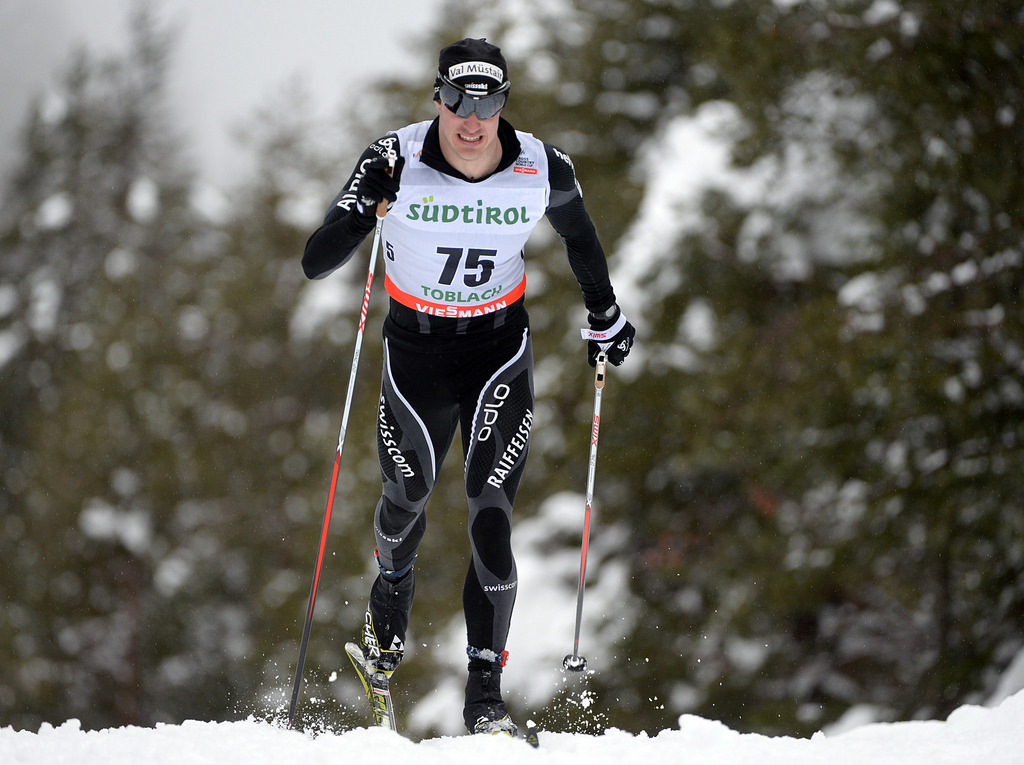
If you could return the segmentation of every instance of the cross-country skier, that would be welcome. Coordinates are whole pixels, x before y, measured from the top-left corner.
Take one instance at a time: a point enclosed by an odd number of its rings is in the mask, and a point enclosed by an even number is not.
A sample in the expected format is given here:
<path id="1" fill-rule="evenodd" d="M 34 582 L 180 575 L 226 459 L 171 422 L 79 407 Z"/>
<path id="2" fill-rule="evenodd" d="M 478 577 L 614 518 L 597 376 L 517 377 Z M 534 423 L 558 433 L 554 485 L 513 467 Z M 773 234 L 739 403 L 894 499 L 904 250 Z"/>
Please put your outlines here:
<path id="1" fill-rule="evenodd" d="M 416 552 L 426 525 L 425 508 L 458 425 L 461 429 L 472 558 L 463 589 L 468 661 L 464 719 L 469 732 L 517 732 L 499 690 L 501 673 L 507 659 L 506 643 L 517 589 L 517 573 L 510 542 L 512 509 L 527 455 L 534 415 L 533 363 L 528 315 L 524 306 L 525 276 L 523 247 L 544 214 L 564 242 L 571 269 L 581 289 L 590 324 L 613 366 L 624 362 L 636 333 L 617 305 L 602 245 L 584 205 L 571 160 L 563 151 L 515 128 L 500 116 L 510 90 L 507 65 L 499 48 L 481 39 L 464 39 L 441 50 L 434 90 L 437 117 L 390 132 L 368 147 L 306 246 L 302 261 L 307 278 L 322 279 L 347 261 L 375 225 L 376 204 L 386 199 L 389 205 L 382 231 L 389 311 L 383 326 L 384 348 L 383 376 L 377 415 L 377 443 L 384 490 L 373 517 L 379 575 L 371 589 L 361 645 L 369 669 L 390 676 L 402 659 L 414 589 Z M 597 340 L 589 340 L 588 361 L 593 367 L 600 349 Z M 388 175 L 388 152 L 397 156 L 392 176 Z"/>

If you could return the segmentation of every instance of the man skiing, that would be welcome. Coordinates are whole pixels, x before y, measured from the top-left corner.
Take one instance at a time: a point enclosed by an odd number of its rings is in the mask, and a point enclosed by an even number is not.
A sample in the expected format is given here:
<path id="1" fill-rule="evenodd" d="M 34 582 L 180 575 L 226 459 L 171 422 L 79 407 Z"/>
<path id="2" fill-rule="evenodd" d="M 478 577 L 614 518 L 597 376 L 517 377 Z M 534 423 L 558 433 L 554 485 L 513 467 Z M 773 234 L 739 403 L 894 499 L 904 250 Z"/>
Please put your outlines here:
<path id="1" fill-rule="evenodd" d="M 602 350 L 614 366 L 624 362 L 636 333 L 617 306 L 603 249 L 584 205 L 571 160 L 564 152 L 512 127 L 500 116 L 510 90 L 507 65 L 499 48 L 481 39 L 466 38 L 441 50 L 433 94 L 438 117 L 387 133 L 364 150 L 353 173 L 306 244 L 302 265 L 307 278 L 323 278 L 347 261 L 376 224 L 375 206 L 388 201 L 382 232 L 389 312 L 383 324 L 384 356 L 376 435 L 384 490 L 373 517 L 379 575 L 372 586 L 359 649 L 353 647 L 354 663 L 381 680 L 389 678 L 402 659 L 415 586 L 417 548 L 426 527 L 425 508 L 458 425 L 463 445 L 471 559 L 463 590 L 468 662 L 464 721 L 470 733 L 517 732 L 501 694 L 500 677 L 508 657 L 506 644 L 517 588 L 516 566 L 510 542 L 513 505 L 528 452 L 534 405 L 533 364 L 529 319 L 523 302 L 526 284 L 523 247 L 544 214 L 564 242 L 571 269 L 581 289 L 591 329 L 587 358 L 592 367 Z"/>

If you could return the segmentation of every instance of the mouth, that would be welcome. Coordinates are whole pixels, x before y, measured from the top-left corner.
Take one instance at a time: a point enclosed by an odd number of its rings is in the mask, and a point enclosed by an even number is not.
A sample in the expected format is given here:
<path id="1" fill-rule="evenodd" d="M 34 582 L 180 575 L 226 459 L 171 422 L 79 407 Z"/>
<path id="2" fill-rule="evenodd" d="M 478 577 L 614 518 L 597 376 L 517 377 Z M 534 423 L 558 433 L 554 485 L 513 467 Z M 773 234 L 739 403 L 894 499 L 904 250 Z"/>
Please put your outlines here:
<path id="1" fill-rule="evenodd" d="M 461 141 L 468 143 L 476 143 L 482 140 L 483 136 L 479 135 L 473 136 L 468 136 L 464 134 L 459 133 L 458 136 Z"/>

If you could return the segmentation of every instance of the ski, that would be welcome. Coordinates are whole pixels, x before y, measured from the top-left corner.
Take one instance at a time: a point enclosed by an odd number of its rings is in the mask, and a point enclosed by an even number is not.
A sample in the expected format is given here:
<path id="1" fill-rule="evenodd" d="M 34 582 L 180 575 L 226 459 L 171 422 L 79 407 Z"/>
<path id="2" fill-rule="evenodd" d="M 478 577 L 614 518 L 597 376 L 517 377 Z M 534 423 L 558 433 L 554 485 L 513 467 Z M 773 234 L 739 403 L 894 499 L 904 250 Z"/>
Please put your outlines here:
<path id="1" fill-rule="evenodd" d="M 525 730 L 520 731 L 507 716 L 501 720 L 484 722 L 479 723 L 471 733 L 473 735 L 491 735 L 506 736 L 513 739 L 521 739 L 534 748 L 539 748 L 539 736 L 537 727 L 533 720 L 528 720 Z"/>
<path id="2" fill-rule="evenodd" d="M 538 729 L 535 722 L 532 720 L 528 720 L 526 726 L 524 737 L 525 741 L 531 746 L 535 748 L 539 748 L 539 738 Z"/>
<path id="3" fill-rule="evenodd" d="M 350 642 L 344 647 L 347 653 L 367 695 L 375 726 L 397 731 L 394 709 L 389 687 L 389 673 L 375 671 L 368 663 L 361 649 L 357 644 Z"/>

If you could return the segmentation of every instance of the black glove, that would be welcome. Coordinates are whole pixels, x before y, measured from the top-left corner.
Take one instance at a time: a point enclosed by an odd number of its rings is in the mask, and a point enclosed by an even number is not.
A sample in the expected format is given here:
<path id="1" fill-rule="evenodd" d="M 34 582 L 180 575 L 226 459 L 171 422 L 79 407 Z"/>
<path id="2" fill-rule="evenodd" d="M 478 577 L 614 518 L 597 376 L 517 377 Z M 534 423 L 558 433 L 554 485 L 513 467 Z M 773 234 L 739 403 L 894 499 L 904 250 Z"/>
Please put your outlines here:
<path id="1" fill-rule="evenodd" d="M 355 190 L 358 202 L 357 209 L 364 216 L 375 216 L 377 205 L 385 199 L 389 202 L 395 201 L 399 189 L 401 171 L 404 164 L 404 157 L 399 156 L 395 163 L 393 173 L 389 175 L 389 163 L 385 157 L 376 157 L 366 164 L 363 169 L 363 177 L 359 180 Z"/>
<path id="2" fill-rule="evenodd" d="M 607 355 L 607 360 L 614 366 L 620 366 L 629 353 L 634 341 L 635 329 L 624 317 L 616 304 L 612 308 L 602 314 L 588 314 L 589 330 L 583 330 L 583 337 L 588 340 L 588 364 L 595 368 L 599 352 L 604 351 Z"/>

